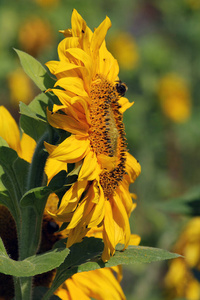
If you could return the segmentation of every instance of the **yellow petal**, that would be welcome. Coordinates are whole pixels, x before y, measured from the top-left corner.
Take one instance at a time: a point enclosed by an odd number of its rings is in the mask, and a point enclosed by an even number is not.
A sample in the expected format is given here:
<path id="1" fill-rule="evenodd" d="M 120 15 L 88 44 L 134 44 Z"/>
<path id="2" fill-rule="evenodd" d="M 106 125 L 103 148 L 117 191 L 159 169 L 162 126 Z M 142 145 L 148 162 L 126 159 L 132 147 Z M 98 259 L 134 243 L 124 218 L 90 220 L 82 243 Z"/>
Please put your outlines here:
<path id="1" fill-rule="evenodd" d="M 123 113 L 134 104 L 134 102 L 130 103 L 128 99 L 124 97 L 121 97 L 118 102 L 120 102 L 118 103 L 122 106 L 121 107 L 119 110 L 122 114 Z"/>
<path id="2" fill-rule="evenodd" d="M 78 37 L 69 37 L 64 39 L 59 43 L 58 48 L 58 54 L 60 61 L 67 61 L 68 63 L 68 58 L 66 56 L 66 49 L 70 48 L 74 48 L 78 47 L 79 43 L 79 41 Z"/>
<path id="3" fill-rule="evenodd" d="M 79 68 L 78 69 L 82 67 L 78 65 L 76 65 L 73 63 L 68 62 L 64 61 L 66 62 L 61 61 L 57 66 L 57 67 L 54 72 L 55 76 L 56 75 L 60 73 L 63 73 L 63 77 L 64 77 L 64 73 L 71 70 L 75 69 Z"/>
<path id="4" fill-rule="evenodd" d="M 49 144 L 45 142 L 45 147 L 50 154 L 50 158 L 56 158 L 56 159 L 64 162 L 71 163 L 76 162 L 84 158 L 89 148 L 90 143 L 88 139 L 78 136 L 72 135 L 66 139 L 60 144 L 56 147 Z"/>
<path id="5" fill-rule="evenodd" d="M 111 23 L 110 19 L 107 16 L 106 19 L 96 28 L 92 37 L 91 44 L 91 51 L 94 58 L 95 58 L 96 54 L 97 55 L 100 48 L 100 47 L 105 39 L 105 37 L 109 28 L 110 28 L 112 24 Z"/>
<path id="6" fill-rule="evenodd" d="M 52 126 L 56 128 L 62 129 L 71 133 L 81 135 L 87 135 L 87 134 L 89 127 L 87 124 L 88 123 L 81 122 L 77 120 L 72 117 L 65 115 L 57 113 L 52 114 L 48 109 L 47 111 L 47 117 L 50 124 Z"/>
<path id="7" fill-rule="evenodd" d="M 117 158 L 115 157 L 110 157 L 106 155 L 102 154 L 99 154 L 97 157 L 98 161 L 101 166 L 102 169 L 104 169 L 109 172 L 113 170 L 116 166 L 116 164 Z"/>
<path id="8" fill-rule="evenodd" d="M 113 205 L 112 210 L 113 208 L 113 217 L 118 228 L 121 232 L 121 236 L 123 237 L 124 249 L 127 247 L 130 240 L 130 226 L 128 216 L 126 211 L 122 203 L 122 202 L 117 193 L 113 196 Z M 117 239 L 116 243 L 120 242 Z M 119 232 L 118 233 L 119 235 Z M 121 241 L 121 238 L 120 239 Z"/>
<path id="9" fill-rule="evenodd" d="M 17 152 L 19 153 L 21 151 L 20 142 L 20 135 L 18 127 L 15 120 L 14 119 L 9 112 L 4 106 L 0 106 L 0 136 L 7 142 L 9 146 Z"/>
<path id="10" fill-rule="evenodd" d="M 65 216 L 66 218 L 67 214 L 74 212 L 81 197 L 87 185 L 87 181 L 80 181 L 82 182 L 76 181 L 72 186 L 64 195 L 62 198 L 60 206 L 54 215 L 55 216 L 60 217 L 60 221 L 62 216 L 62 221 L 65 221 Z"/>
<path id="11" fill-rule="evenodd" d="M 126 156 L 126 171 L 128 174 L 130 181 L 130 182 L 134 182 L 137 177 L 138 177 L 141 172 L 141 166 L 137 160 L 129 153 L 127 151 Z"/>
<path id="12" fill-rule="evenodd" d="M 22 134 L 21 145 L 21 150 L 19 154 L 20 157 L 29 162 L 31 162 L 32 158 L 36 145 L 36 143 L 34 139 L 33 139 L 28 135 L 24 133 Z"/>
<path id="13" fill-rule="evenodd" d="M 57 61 L 50 61 L 46 63 L 45 64 L 48 68 L 52 74 L 55 74 L 57 68 L 59 64 L 59 62 Z"/>
<path id="14" fill-rule="evenodd" d="M 117 78 L 119 71 L 119 66 L 117 61 L 107 49 L 106 46 L 105 41 L 104 41 L 101 46 L 99 52 L 99 68 L 98 72 L 101 74 L 105 74 L 104 75 L 109 81 L 113 82 L 118 79 Z"/>
<path id="15" fill-rule="evenodd" d="M 74 93 L 75 95 L 88 97 L 87 91 L 86 93 L 84 86 L 83 81 L 81 78 L 77 77 L 69 77 L 65 78 L 66 77 L 58 79 L 54 87 L 59 86 L 63 88 L 67 91 Z"/>
<path id="16" fill-rule="evenodd" d="M 130 238 L 129 245 L 135 245 L 136 246 L 140 244 L 141 238 L 140 236 L 135 234 L 131 234 Z"/>
<path id="17" fill-rule="evenodd" d="M 48 158 L 47 162 L 45 166 L 45 173 L 47 174 L 48 180 L 49 181 L 58 173 L 62 170 L 66 170 L 67 172 L 67 164 L 65 162 L 61 162 L 55 159 Z"/>
<path id="18" fill-rule="evenodd" d="M 83 164 L 79 173 L 79 175 L 78 179 L 81 180 L 85 180 L 91 181 L 97 178 L 99 175 L 101 171 L 100 167 L 97 161 L 97 158 L 93 151 L 90 151 L 86 156 L 84 159 Z"/>
<path id="19" fill-rule="evenodd" d="M 74 9 L 72 15 L 71 22 L 72 28 L 72 32 L 73 36 L 77 36 L 78 38 L 83 32 L 81 31 L 84 31 L 85 33 L 86 27 L 87 26 L 85 21 L 77 11 L 78 10 Z"/>

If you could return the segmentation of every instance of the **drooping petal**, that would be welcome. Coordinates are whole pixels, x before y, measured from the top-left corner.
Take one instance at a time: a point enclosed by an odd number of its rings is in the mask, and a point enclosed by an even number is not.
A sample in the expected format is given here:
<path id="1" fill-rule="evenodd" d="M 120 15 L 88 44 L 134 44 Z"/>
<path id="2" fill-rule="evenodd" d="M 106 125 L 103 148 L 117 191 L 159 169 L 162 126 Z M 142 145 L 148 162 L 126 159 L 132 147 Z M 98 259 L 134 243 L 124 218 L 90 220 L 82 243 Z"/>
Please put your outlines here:
<path id="1" fill-rule="evenodd" d="M 84 158 L 87 153 L 89 150 L 89 146 L 90 142 L 87 138 L 73 135 L 72 135 L 66 139 L 60 144 L 58 146 L 54 146 L 49 144 L 45 142 L 44 144 L 46 149 L 50 154 L 50 158 L 56 158 L 56 159 L 64 162 L 71 163 L 79 161 Z"/>
<path id="2" fill-rule="evenodd" d="M 134 182 L 136 178 L 140 175 L 141 171 L 141 166 L 137 160 L 129 153 L 127 151 L 126 156 L 126 171 L 128 174 L 130 181 L 130 182 Z"/>
<path id="3" fill-rule="evenodd" d="M 50 213 L 56 220 L 64 222 L 67 220 L 70 221 L 72 216 L 72 214 L 75 210 L 80 199 L 87 185 L 87 181 L 83 181 L 79 182 L 77 180 L 71 187 L 64 195 L 62 198 L 62 199 L 61 203 L 59 207 L 54 213 L 50 212 Z M 70 220 L 69 218 L 70 216 Z"/>
<path id="4" fill-rule="evenodd" d="M 20 142 L 20 133 L 17 125 L 15 120 L 4 106 L 0 106 L 0 136 L 7 142 L 9 146 L 17 152 L 19 152 L 21 151 Z"/>
<path id="5" fill-rule="evenodd" d="M 128 246 L 130 239 L 130 234 L 131 236 L 130 230 L 130 226 L 128 216 L 126 211 L 122 203 L 122 202 L 117 193 L 113 196 L 113 217 L 115 221 L 115 225 L 116 227 L 115 231 L 117 232 L 118 229 L 118 235 L 117 242 L 118 244 L 119 240 L 123 240 L 124 245 L 124 249 Z M 120 235 L 121 232 L 121 237 Z"/>
<path id="6" fill-rule="evenodd" d="M 97 158 L 94 152 L 90 151 L 86 156 L 84 159 L 84 161 L 80 171 L 79 174 L 78 180 L 85 180 L 91 181 L 97 178 L 98 178 L 99 174 L 101 173 L 101 169 L 97 161 Z"/>
<path id="7" fill-rule="evenodd" d="M 74 118 L 73 117 L 57 113 L 52 114 L 48 109 L 47 112 L 47 117 L 49 122 L 53 127 L 62 129 L 69 132 L 73 134 L 82 135 L 87 135 L 85 136 L 89 135 L 87 134 L 89 127 L 87 123 L 81 122 Z"/>
<path id="8" fill-rule="evenodd" d="M 105 204 L 105 215 L 103 225 L 103 234 L 104 246 L 104 250 L 102 254 L 102 259 L 104 262 L 108 261 L 113 254 L 114 254 L 115 250 L 116 243 L 115 242 L 115 232 L 113 216 L 112 208 L 110 202 L 111 201 L 106 201 Z"/>

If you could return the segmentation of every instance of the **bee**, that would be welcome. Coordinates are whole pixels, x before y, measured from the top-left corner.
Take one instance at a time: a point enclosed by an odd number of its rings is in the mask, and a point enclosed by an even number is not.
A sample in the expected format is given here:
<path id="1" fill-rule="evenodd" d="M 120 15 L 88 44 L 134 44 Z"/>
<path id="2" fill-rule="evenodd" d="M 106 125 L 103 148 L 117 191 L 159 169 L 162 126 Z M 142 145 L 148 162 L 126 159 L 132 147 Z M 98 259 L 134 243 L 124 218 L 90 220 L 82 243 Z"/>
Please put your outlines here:
<path id="1" fill-rule="evenodd" d="M 127 88 L 126 84 L 119 80 L 120 81 L 117 81 L 116 87 L 118 94 L 122 97 L 123 97 L 128 89 L 128 86 Z"/>

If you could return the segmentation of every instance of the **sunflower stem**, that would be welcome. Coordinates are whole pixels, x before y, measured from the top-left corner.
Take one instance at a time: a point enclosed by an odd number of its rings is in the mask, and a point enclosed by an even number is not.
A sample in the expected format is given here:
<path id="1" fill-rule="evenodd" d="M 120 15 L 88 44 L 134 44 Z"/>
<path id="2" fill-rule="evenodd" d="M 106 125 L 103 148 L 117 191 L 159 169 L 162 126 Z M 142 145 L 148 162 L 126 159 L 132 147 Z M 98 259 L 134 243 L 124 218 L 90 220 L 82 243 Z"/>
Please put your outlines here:
<path id="1" fill-rule="evenodd" d="M 15 294 L 15 299 L 18 300 L 22 300 L 22 294 L 21 289 L 20 278 L 18 277 L 13 277 L 14 284 Z"/>
<path id="2" fill-rule="evenodd" d="M 48 152 L 46 151 L 44 151 L 44 141 L 48 141 L 49 139 L 49 131 L 47 132 L 45 132 L 43 136 L 39 140 L 34 153 L 30 167 L 27 178 L 27 191 L 33 188 L 41 186 L 43 181 L 44 169 L 46 161 L 48 156 Z"/>
<path id="3" fill-rule="evenodd" d="M 22 297 L 21 299 L 24 300 L 31 300 L 32 298 L 32 277 L 22 277 L 24 278 L 20 278 L 21 283 Z"/>
<path id="4" fill-rule="evenodd" d="M 21 217 L 22 217 L 20 237 L 19 244 L 19 260 L 23 260 L 37 253 L 40 244 L 43 215 L 44 207 L 41 206 L 41 211 L 37 211 L 34 206 L 21 206 Z M 39 141 L 36 147 L 29 170 L 27 178 L 27 191 L 32 189 L 43 185 L 43 180 L 44 170 L 48 154 L 44 149 L 44 141 L 49 141 L 49 137 L 52 135 L 50 131 L 44 134 Z M 32 285 L 33 277 L 24 277 L 20 279 L 21 293 L 21 300 L 30 300 L 32 297 Z M 20 299 L 20 297 L 17 298 Z"/>

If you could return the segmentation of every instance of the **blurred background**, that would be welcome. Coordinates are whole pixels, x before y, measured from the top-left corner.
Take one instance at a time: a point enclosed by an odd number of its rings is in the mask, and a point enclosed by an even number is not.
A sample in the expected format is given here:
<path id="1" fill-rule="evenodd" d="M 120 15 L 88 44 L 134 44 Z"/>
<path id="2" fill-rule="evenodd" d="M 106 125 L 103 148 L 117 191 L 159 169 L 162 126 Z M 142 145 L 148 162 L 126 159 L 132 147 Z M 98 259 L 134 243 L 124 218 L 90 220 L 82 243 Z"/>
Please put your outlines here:
<path id="1" fill-rule="evenodd" d="M 124 267 L 123 289 L 128 300 L 144 300 L 179 299 L 200 300 L 199 276 L 200 268 L 200 223 L 199 210 L 190 199 L 198 200 L 200 193 L 198 186 L 200 179 L 199 169 L 200 161 L 200 0 L 122 0 L 67 0 L 0 0 L 0 104 L 8 108 L 15 118 L 19 121 L 19 101 L 29 103 L 39 92 L 23 71 L 13 47 L 22 50 L 37 58 L 43 64 L 49 60 L 57 59 L 57 45 L 64 36 L 57 31 L 71 27 L 70 20 L 73 7 L 77 9 L 91 29 L 98 26 L 108 14 L 112 22 L 112 26 L 106 38 L 108 48 L 117 59 L 120 66 L 120 79 L 128 85 L 127 98 L 136 103 L 125 113 L 124 118 L 129 150 L 141 163 L 142 173 L 130 189 L 137 194 L 137 207 L 131 217 L 131 232 L 141 235 L 141 245 L 167 249 L 184 255 L 186 260 L 178 259 L 171 262 L 154 263 L 149 265 L 137 265 Z M 175 198 L 184 198 L 190 202 L 188 206 L 177 206 Z"/>

